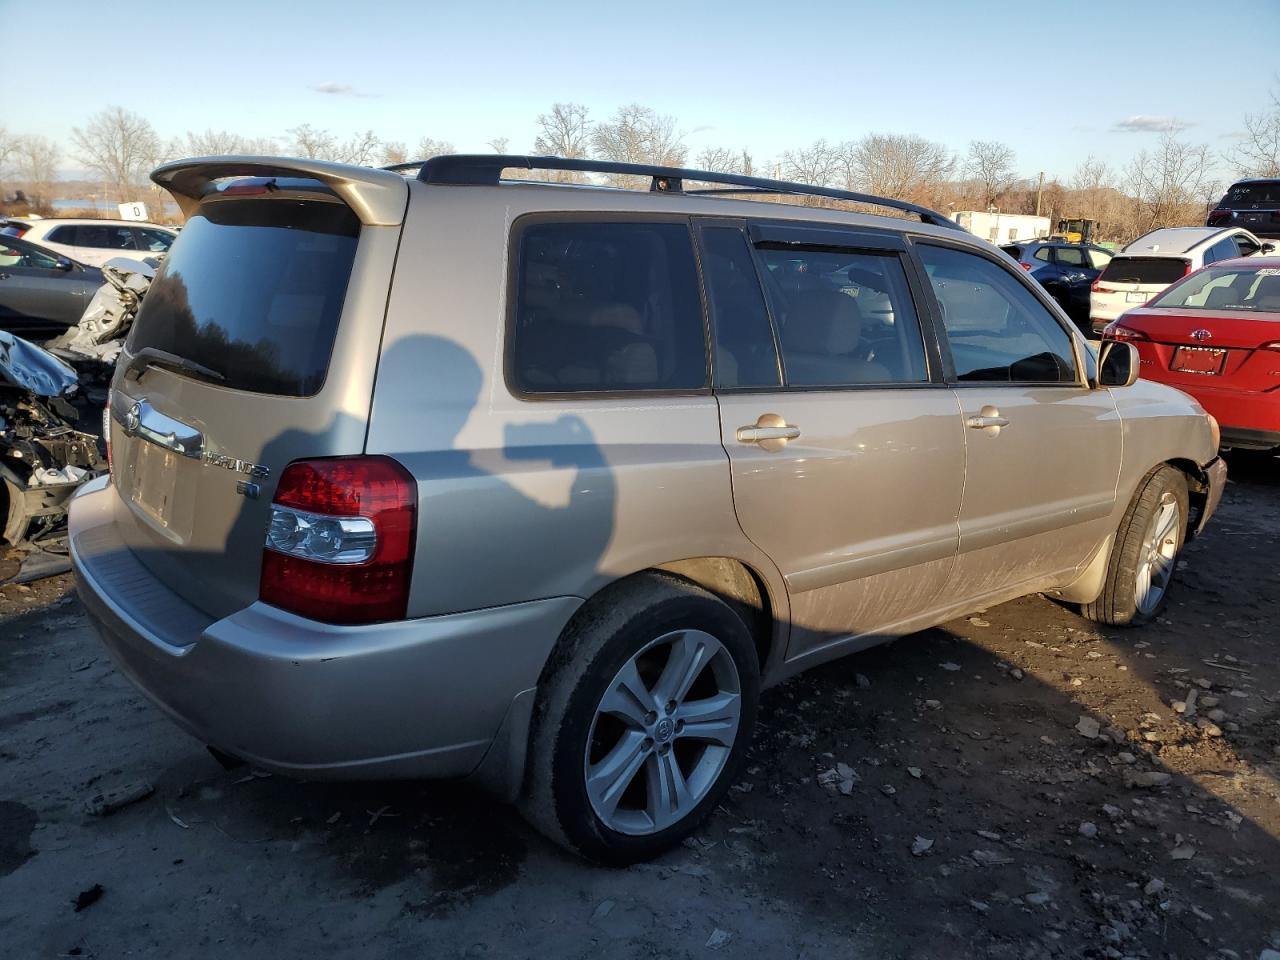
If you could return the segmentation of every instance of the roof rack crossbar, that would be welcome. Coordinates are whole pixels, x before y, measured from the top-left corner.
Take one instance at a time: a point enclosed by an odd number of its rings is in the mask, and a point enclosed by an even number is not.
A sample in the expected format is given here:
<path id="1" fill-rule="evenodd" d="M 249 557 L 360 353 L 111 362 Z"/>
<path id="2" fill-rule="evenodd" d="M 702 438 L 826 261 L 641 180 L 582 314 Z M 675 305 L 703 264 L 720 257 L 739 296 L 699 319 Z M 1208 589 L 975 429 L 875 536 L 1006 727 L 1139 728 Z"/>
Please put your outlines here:
<path id="1" fill-rule="evenodd" d="M 814 196 L 873 205 L 915 214 L 923 223 L 960 230 L 965 229 L 937 211 L 906 201 L 833 188 L 742 175 L 654 165 L 545 156 L 511 155 L 456 154 L 438 156 L 422 161 L 394 165 L 384 169 L 401 170 L 420 168 L 417 179 L 430 184 L 453 185 L 498 185 L 505 169 L 555 170 L 651 177 L 650 191 L 662 193 L 685 193 L 684 180 L 724 185 L 741 188 L 737 190 L 690 190 L 689 194 L 708 193 L 760 192 L 785 195 Z"/>

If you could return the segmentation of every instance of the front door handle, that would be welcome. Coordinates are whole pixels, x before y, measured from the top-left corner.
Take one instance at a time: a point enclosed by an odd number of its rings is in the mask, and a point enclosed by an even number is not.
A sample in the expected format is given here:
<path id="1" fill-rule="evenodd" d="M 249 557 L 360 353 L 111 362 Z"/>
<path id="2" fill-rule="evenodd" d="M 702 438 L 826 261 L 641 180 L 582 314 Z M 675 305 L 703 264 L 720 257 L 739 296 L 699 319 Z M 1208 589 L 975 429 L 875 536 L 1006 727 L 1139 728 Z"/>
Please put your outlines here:
<path id="1" fill-rule="evenodd" d="M 992 436 L 997 435 L 1003 427 L 1008 426 L 1010 422 L 1008 418 L 1001 416 L 997 407 L 990 405 L 985 405 L 978 415 L 967 417 L 966 424 L 970 429 L 980 429 Z"/>
<path id="2" fill-rule="evenodd" d="M 766 451 L 775 452 L 783 449 L 788 441 L 799 437 L 801 433 L 800 427 L 787 424 L 783 417 L 772 413 L 761 415 L 755 424 L 738 428 L 735 435 L 737 442 L 747 444 L 756 444 Z"/>

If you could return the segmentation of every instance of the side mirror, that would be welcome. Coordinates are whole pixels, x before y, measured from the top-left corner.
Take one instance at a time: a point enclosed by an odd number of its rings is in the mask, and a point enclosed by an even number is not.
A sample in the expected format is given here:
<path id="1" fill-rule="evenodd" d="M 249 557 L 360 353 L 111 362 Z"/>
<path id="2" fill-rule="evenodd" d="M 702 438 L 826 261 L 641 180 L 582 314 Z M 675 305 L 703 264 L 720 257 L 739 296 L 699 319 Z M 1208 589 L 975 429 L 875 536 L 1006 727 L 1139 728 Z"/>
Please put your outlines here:
<path id="1" fill-rule="evenodd" d="M 1277 248 L 1276 243 L 1265 242 L 1261 244 L 1260 252 L 1266 254 L 1273 253 Z"/>
<path id="2" fill-rule="evenodd" d="M 1124 387 L 1132 385 L 1139 377 L 1140 359 L 1137 349 L 1132 343 L 1108 340 L 1102 344 L 1099 360 L 1098 384 L 1102 387 Z"/>
<path id="3" fill-rule="evenodd" d="M 72 261 L 64 257 L 59 257 L 56 262 L 56 269 L 69 272 L 73 269 L 73 265 Z"/>

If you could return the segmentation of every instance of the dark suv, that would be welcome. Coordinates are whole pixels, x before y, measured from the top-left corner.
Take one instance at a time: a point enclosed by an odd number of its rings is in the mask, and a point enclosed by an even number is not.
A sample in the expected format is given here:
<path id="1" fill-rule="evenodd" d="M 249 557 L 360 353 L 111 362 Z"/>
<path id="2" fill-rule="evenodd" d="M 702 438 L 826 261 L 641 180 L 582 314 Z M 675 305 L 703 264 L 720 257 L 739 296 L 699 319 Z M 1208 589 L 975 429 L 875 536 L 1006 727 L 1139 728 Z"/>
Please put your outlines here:
<path id="1" fill-rule="evenodd" d="M 1090 287 L 1115 254 L 1103 247 L 1062 241 L 1036 241 L 1025 243 L 1003 245 L 1001 249 L 1012 257 L 1041 284 L 1085 333 L 1091 335 L 1089 327 Z"/>
<path id="2" fill-rule="evenodd" d="M 1280 178 L 1241 180 L 1232 185 L 1208 217 L 1207 226 L 1240 226 L 1262 238 L 1275 239 L 1280 238 Z"/>

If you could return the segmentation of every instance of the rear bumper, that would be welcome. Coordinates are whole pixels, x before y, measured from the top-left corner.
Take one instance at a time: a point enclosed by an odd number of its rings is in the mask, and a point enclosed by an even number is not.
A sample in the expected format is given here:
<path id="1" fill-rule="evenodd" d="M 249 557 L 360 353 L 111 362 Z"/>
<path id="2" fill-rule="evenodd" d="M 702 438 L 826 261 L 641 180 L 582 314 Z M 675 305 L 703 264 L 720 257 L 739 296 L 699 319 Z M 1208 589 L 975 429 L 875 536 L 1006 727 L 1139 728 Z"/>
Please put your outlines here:
<path id="1" fill-rule="evenodd" d="M 582 601 L 569 597 L 372 626 L 340 627 L 310 621 L 258 602 L 224 619 L 211 621 L 161 584 L 119 540 L 114 527 L 115 491 L 100 480 L 87 485 L 71 504 L 70 543 L 80 596 L 108 651 L 123 673 L 180 726 L 202 741 L 265 769 L 310 778 L 454 777 L 471 773 L 483 758 L 515 695 L 534 686 L 559 633 Z"/>
<path id="2" fill-rule="evenodd" d="M 1215 386 L 1211 382 L 1220 378 L 1205 377 L 1193 383 L 1176 383 L 1170 384 L 1190 395 L 1220 423 L 1223 447 L 1248 446 L 1257 448 L 1280 445 L 1280 390 L 1265 392 L 1251 392 Z"/>

